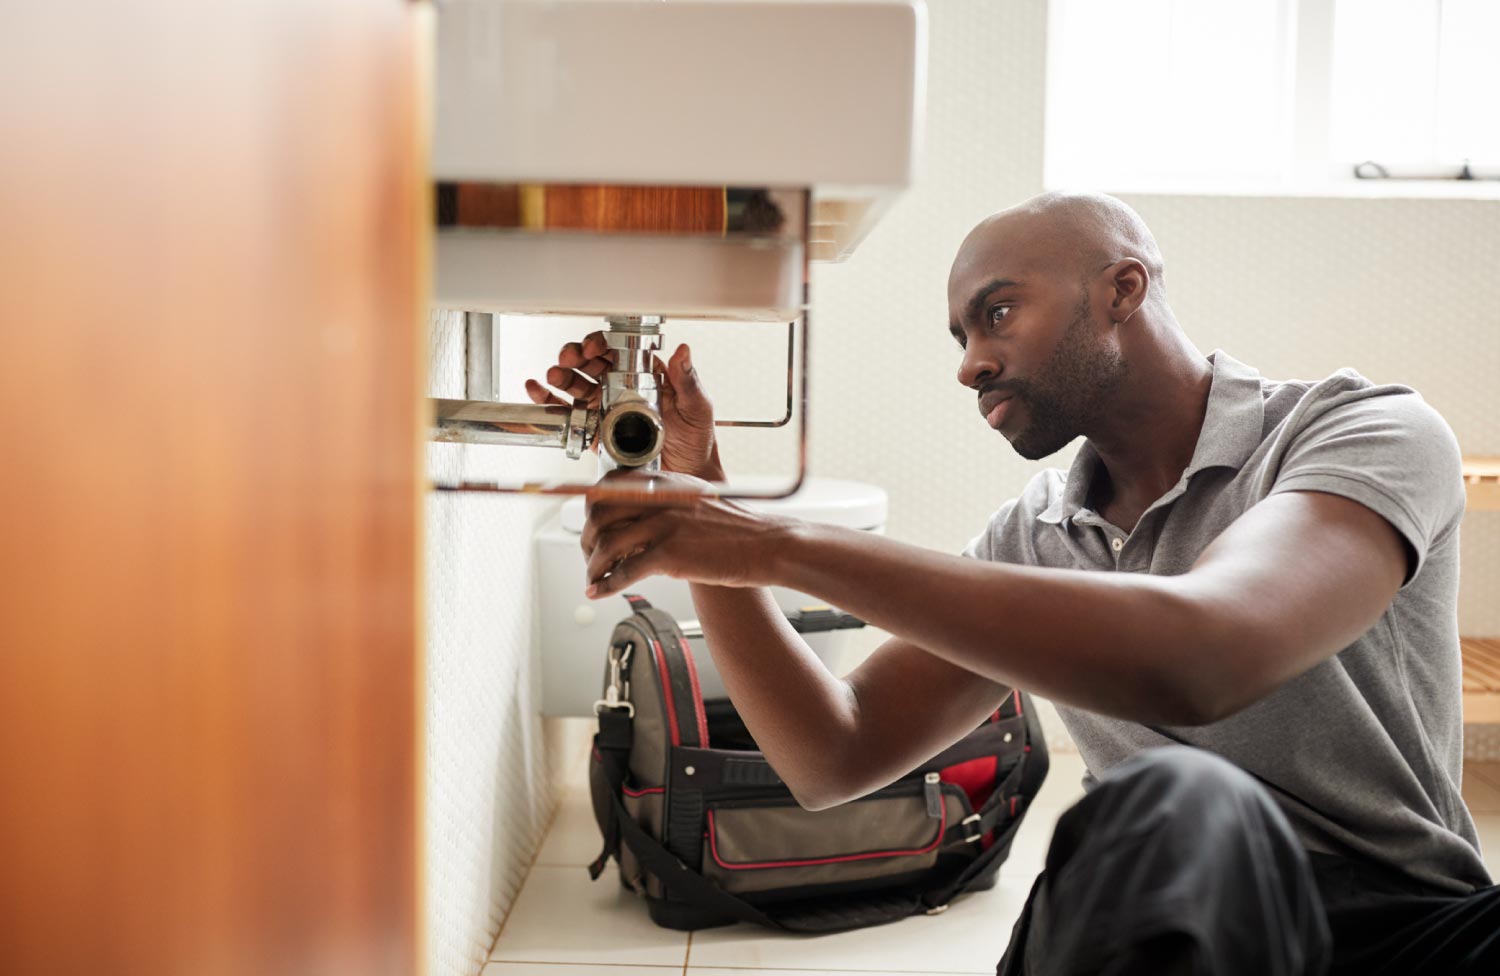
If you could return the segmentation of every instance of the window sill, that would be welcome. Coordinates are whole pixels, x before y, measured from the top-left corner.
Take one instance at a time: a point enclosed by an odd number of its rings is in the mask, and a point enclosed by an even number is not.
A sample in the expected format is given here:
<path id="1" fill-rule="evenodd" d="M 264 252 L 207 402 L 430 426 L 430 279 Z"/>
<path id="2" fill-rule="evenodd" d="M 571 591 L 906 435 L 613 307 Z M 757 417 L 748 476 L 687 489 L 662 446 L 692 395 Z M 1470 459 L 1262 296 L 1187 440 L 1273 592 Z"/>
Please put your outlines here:
<path id="1" fill-rule="evenodd" d="M 1222 183 L 1157 181 L 1123 182 L 1104 181 L 1091 188 L 1117 196 L 1178 196 L 1323 199 L 1474 200 L 1500 200 L 1500 180 L 1372 180 L 1350 179 L 1345 181 L 1313 183 L 1237 182 Z M 1064 184 L 1048 181 L 1046 190 L 1084 189 L 1082 184 Z"/>

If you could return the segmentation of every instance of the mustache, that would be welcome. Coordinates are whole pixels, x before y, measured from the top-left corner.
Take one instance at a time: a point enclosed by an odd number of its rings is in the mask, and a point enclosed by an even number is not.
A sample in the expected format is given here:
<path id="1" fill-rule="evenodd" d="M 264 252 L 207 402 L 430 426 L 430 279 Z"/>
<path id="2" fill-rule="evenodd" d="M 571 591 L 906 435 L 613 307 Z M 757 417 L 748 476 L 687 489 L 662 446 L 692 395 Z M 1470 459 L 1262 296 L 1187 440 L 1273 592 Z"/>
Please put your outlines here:
<path id="1" fill-rule="evenodd" d="M 998 394 L 1008 397 L 1016 396 L 1022 394 L 1026 388 L 1026 383 L 1018 379 L 996 381 L 985 384 L 977 389 L 977 398 L 981 400 L 991 394 Z"/>

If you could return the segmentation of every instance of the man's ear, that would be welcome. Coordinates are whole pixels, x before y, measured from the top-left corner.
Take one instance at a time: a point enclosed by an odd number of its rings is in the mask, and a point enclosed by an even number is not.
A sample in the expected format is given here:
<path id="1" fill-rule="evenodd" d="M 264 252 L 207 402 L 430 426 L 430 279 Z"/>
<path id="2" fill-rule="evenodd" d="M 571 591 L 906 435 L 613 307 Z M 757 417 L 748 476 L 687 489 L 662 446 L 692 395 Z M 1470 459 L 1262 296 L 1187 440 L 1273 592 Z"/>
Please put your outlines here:
<path id="1" fill-rule="evenodd" d="M 1145 301 L 1150 286 L 1150 274 L 1141 262 L 1133 258 L 1125 258 L 1110 266 L 1106 273 L 1111 288 L 1109 308 L 1110 318 L 1118 325 L 1123 324 L 1130 319 Z"/>

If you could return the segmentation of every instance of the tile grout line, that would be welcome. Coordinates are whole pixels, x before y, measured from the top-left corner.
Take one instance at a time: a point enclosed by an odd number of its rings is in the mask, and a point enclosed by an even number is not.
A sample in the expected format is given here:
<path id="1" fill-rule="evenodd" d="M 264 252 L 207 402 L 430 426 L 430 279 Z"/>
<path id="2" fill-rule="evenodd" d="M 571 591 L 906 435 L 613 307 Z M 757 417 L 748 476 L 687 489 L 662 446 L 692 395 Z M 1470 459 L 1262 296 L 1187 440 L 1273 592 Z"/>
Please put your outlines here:
<path id="1" fill-rule="evenodd" d="M 532 854 L 522 880 L 500 924 L 498 931 L 487 952 L 481 970 L 490 963 L 500 961 L 494 959 L 494 953 L 525 887 L 537 865 L 537 861 L 556 822 L 561 814 L 565 796 L 559 795 L 557 800 Z M 566 779 L 565 775 L 559 773 L 559 779 Z M 558 792 L 564 795 L 567 790 L 563 789 Z"/>

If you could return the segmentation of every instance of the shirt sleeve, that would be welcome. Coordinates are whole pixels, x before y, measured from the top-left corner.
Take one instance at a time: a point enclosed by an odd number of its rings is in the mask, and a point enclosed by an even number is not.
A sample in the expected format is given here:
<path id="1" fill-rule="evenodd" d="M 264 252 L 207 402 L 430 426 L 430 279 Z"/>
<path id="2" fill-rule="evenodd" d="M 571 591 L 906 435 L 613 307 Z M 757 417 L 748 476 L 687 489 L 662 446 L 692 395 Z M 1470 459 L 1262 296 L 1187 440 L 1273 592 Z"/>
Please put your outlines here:
<path id="1" fill-rule="evenodd" d="M 960 554 L 964 557 L 990 561 L 1001 561 L 1000 543 L 1012 513 L 1017 505 L 1017 500 L 1013 499 L 1003 504 L 991 517 L 985 529 L 968 543 Z"/>
<path id="2" fill-rule="evenodd" d="M 1433 543 L 1461 520 L 1464 506 L 1461 453 L 1453 433 L 1439 413 L 1414 392 L 1404 387 L 1374 387 L 1338 395 L 1294 436 L 1268 495 L 1291 491 L 1319 491 L 1350 498 L 1382 516 L 1404 537 L 1414 557 L 1406 582 L 1419 572 Z"/>

